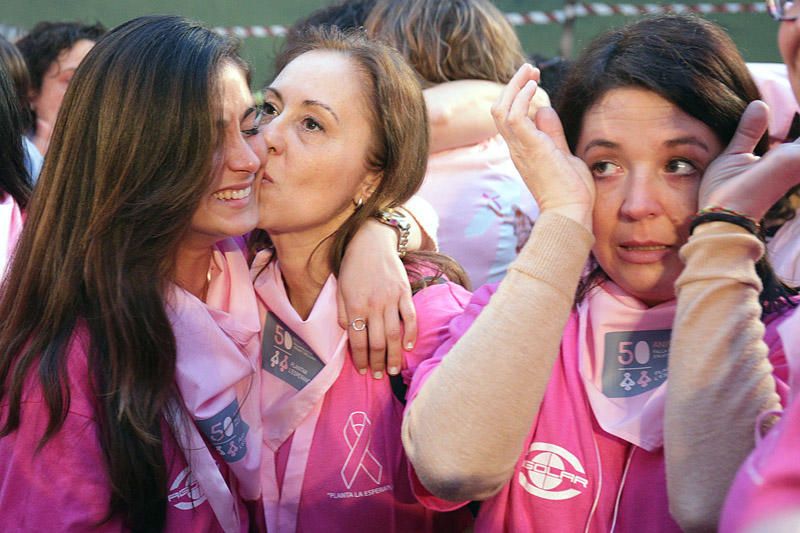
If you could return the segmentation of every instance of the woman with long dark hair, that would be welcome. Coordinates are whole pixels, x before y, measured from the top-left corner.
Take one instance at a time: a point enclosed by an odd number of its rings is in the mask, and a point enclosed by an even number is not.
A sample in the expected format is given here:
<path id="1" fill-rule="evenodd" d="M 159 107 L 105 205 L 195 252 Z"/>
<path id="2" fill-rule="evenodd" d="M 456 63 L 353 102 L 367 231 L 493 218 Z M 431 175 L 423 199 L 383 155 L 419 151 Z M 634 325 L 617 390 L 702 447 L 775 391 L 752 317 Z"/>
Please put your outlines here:
<path id="1" fill-rule="evenodd" d="M 247 70 L 232 43 L 200 25 L 178 17 L 142 17 L 119 26 L 93 49 L 78 69 L 65 98 L 46 163 L 0 297 L 0 406 L 0 523 L 38 530 L 108 529 L 245 531 L 249 525 L 242 499 L 258 497 L 257 481 L 248 483 L 258 469 L 258 416 L 248 420 L 248 400 L 257 402 L 258 321 L 243 254 L 228 238 L 251 230 L 259 216 L 253 188 L 265 154 L 258 128 L 259 116 L 247 86 Z"/>

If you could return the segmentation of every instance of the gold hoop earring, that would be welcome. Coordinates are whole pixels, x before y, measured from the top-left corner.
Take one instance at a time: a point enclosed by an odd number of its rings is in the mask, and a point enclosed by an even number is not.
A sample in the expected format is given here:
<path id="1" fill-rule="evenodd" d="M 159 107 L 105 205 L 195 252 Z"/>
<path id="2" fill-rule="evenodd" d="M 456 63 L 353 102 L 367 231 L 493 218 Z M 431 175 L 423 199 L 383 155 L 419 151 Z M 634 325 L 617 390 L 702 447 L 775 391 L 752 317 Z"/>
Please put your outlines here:
<path id="1" fill-rule="evenodd" d="M 358 197 L 360 198 L 357 201 L 353 201 L 354 204 L 356 209 L 360 209 L 363 205 L 363 199 L 362 197 Z"/>

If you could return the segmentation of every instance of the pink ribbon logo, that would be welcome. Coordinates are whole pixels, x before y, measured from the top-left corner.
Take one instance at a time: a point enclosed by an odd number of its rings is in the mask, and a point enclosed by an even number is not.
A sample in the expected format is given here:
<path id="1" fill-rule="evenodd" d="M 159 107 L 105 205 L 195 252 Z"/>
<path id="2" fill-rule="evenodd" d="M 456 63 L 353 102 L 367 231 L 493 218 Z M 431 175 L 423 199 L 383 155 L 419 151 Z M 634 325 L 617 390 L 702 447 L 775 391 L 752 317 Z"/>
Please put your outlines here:
<path id="1" fill-rule="evenodd" d="M 360 470 L 365 472 L 375 484 L 381 483 L 382 466 L 369 450 L 369 446 L 371 442 L 370 420 L 366 413 L 358 411 L 351 413 L 343 429 L 343 434 L 350 451 L 341 472 L 341 476 L 347 489 L 351 488 Z"/>

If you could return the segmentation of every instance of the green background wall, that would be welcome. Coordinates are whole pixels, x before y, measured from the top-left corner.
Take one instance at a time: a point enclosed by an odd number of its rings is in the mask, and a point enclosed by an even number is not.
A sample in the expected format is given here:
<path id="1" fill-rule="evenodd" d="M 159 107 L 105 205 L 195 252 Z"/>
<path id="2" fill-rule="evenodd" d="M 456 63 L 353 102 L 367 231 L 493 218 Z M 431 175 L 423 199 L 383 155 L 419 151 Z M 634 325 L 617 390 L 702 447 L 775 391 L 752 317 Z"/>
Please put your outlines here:
<path id="1" fill-rule="evenodd" d="M 134 2 L 118 2 L 107 0 L 2 0 L 0 11 L 0 24 L 14 28 L 27 29 L 40 20 L 65 20 L 78 19 L 90 22 L 97 20 L 110 27 L 133 17 L 150 13 L 174 13 L 201 20 L 212 26 L 289 25 L 298 18 L 317 8 L 328 4 L 329 0 L 248 0 L 234 1 L 212 0 L 201 1 L 179 0 L 138 0 Z M 721 14 L 707 16 L 728 29 L 748 61 L 780 61 L 775 42 L 777 25 L 767 14 Z M 558 54 L 561 26 L 557 24 L 516 26 L 517 32 L 527 52 L 550 56 Z M 280 38 L 245 38 L 243 53 L 254 68 L 253 84 L 259 86 L 271 76 L 271 64 Z M 575 27 L 575 45 L 577 51 L 600 31 L 623 24 L 632 18 L 620 16 L 578 18 Z M 548 11 L 563 7 L 562 0 L 496 0 L 496 4 L 504 12 Z M 640 0 L 627 3 L 645 3 Z"/>

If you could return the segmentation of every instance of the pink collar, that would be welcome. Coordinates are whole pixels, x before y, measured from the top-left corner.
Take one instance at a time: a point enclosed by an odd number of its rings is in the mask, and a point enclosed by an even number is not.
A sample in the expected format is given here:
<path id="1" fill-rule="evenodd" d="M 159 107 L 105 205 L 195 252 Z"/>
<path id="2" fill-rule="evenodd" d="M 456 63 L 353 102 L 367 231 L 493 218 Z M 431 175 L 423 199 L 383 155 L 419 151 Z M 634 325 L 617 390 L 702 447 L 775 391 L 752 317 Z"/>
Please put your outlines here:
<path id="1" fill-rule="evenodd" d="M 167 308 L 177 345 L 176 380 L 183 402 L 183 408 L 195 423 L 173 425 L 173 429 L 200 485 L 206 493 L 221 524 L 236 523 L 229 513 L 232 497 L 200 433 L 215 449 L 217 453 L 229 466 L 237 481 L 239 492 L 244 499 L 253 500 L 260 496 L 259 474 L 261 453 L 261 442 L 259 350 L 260 344 L 258 310 L 244 255 L 234 241 L 228 239 L 217 244 L 212 257 L 217 275 L 210 281 L 207 304 L 181 288 L 173 286 Z"/>
<path id="2" fill-rule="evenodd" d="M 322 402 L 326 393 L 339 376 L 346 354 L 346 332 L 338 326 L 336 298 L 337 283 L 333 274 L 329 277 L 320 293 L 308 318 L 303 321 L 292 306 L 285 289 L 278 261 L 273 261 L 258 278 L 255 284 L 257 297 L 264 308 L 262 314 L 268 310 L 290 328 L 292 333 L 304 340 L 325 365 L 312 381 L 300 390 L 272 376 L 264 378 L 264 389 L 262 393 L 264 430 L 264 441 L 274 452 L 289 437 L 312 410 L 316 406 Z M 264 350 L 272 341 L 272 332 L 264 331 Z M 265 362 L 269 358 L 265 352 Z"/>
<path id="3" fill-rule="evenodd" d="M 663 445 L 663 420 L 666 395 L 667 366 L 672 325 L 676 307 L 675 299 L 649 308 L 610 281 L 594 289 L 578 307 L 578 332 L 579 370 L 591 407 L 600 426 L 606 431 L 651 452 Z"/>

